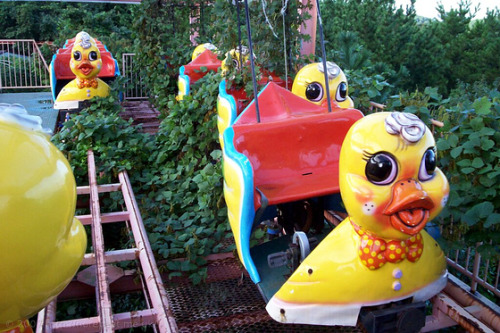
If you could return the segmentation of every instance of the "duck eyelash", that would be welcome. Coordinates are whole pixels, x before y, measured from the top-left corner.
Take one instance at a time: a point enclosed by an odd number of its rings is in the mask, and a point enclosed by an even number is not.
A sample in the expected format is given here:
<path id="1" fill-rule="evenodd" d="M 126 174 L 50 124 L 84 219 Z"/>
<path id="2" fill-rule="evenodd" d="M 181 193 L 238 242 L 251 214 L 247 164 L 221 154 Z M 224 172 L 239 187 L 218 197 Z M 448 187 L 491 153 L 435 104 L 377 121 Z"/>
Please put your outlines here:
<path id="1" fill-rule="evenodd" d="M 371 158 L 376 154 L 369 153 L 368 151 L 364 150 L 363 151 L 363 155 L 362 159 L 367 162 L 368 160 L 369 162 L 370 158 Z"/>

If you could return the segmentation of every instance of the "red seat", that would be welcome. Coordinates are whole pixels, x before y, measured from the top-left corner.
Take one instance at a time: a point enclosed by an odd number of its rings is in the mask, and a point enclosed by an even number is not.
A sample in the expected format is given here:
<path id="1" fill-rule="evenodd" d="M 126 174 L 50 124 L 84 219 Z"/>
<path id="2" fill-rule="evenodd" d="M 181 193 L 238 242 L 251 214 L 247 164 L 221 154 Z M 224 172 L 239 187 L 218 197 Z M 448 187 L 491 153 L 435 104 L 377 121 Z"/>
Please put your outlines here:
<path id="1" fill-rule="evenodd" d="M 221 65 L 221 61 L 218 59 L 216 54 L 210 50 L 206 50 L 200 54 L 197 58 L 193 60 L 188 64 L 184 66 L 184 74 L 190 77 L 190 85 L 202 78 L 206 73 L 201 71 L 201 67 L 206 67 L 208 71 L 212 71 L 216 72 Z"/>
<path id="2" fill-rule="evenodd" d="M 59 52 L 56 57 L 53 63 L 55 75 L 57 80 L 71 80 L 76 77 L 71 70 L 69 65 L 71 57 L 71 49 L 63 49 L 70 51 Z M 110 52 L 104 51 L 104 53 L 101 49 L 102 66 L 101 70 L 98 76 L 99 78 L 114 77 L 115 75 L 115 61 Z"/>
<path id="3" fill-rule="evenodd" d="M 363 116 L 359 110 L 335 107 L 330 114 L 327 107 L 313 104 L 272 83 L 271 83 L 259 94 L 259 106 L 261 110 L 261 123 L 256 122 L 255 103 L 250 104 L 233 126 L 235 149 L 246 156 L 250 161 L 254 174 L 254 187 L 263 193 L 271 205 L 335 193 L 339 193 L 338 174 L 338 161 L 343 140 L 352 124 Z M 259 207 L 260 198 L 256 190 L 254 196 Z"/>

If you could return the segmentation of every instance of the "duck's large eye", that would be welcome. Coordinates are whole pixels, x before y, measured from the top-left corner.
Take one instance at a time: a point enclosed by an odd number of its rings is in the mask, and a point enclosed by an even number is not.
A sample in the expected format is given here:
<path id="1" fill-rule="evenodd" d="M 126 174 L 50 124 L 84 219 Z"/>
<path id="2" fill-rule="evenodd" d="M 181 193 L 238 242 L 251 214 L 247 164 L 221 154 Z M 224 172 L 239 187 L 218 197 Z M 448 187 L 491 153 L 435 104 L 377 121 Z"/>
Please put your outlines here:
<path id="1" fill-rule="evenodd" d="M 75 51 L 73 54 L 73 56 L 74 60 L 79 61 L 82 59 L 82 55 L 81 55 L 80 51 Z"/>
<path id="2" fill-rule="evenodd" d="M 97 52 L 93 51 L 91 51 L 88 56 L 88 58 L 90 61 L 94 61 L 97 60 Z"/>
<path id="3" fill-rule="evenodd" d="M 236 59 L 232 59 L 232 64 L 234 68 L 238 69 L 240 68 L 239 61 Z"/>
<path id="4" fill-rule="evenodd" d="M 347 96 L 347 83 L 345 82 L 341 82 L 337 88 L 336 96 L 336 100 L 339 102 L 342 102 L 346 100 Z"/>
<path id="5" fill-rule="evenodd" d="M 398 171 L 397 164 L 394 157 L 388 153 L 382 152 L 372 155 L 368 160 L 365 169 L 365 174 L 368 180 L 373 183 L 379 185 L 386 185 L 392 183 L 395 179 Z"/>
<path id="6" fill-rule="evenodd" d="M 323 87 L 320 83 L 316 82 L 314 82 L 308 85 L 306 88 L 305 94 L 308 100 L 315 102 L 316 102 L 320 101 L 323 97 L 324 92 L 323 91 Z"/>
<path id="7" fill-rule="evenodd" d="M 436 167 L 436 153 L 434 149 L 433 148 L 429 148 L 423 155 L 419 171 L 419 180 L 424 181 L 431 179 L 434 175 Z"/>

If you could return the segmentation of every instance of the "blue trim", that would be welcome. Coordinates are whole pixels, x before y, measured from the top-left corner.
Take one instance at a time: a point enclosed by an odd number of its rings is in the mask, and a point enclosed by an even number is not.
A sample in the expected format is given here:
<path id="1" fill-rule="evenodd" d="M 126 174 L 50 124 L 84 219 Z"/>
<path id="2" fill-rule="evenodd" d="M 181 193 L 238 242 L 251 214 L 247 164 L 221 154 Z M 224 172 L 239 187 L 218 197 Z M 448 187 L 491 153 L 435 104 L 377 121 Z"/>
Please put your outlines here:
<path id="1" fill-rule="evenodd" d="M 113 58 L 114 60 L 115 66 L 115 70 L 114 77 L 121 76 L 120 70 L 118 64 L 117 60 Z"/>
<path id="2" fill-rule="evenodd" d="M 240 114 L 235 121 L 236 122 L 242 115 L 243 114 L 248 110 L 251 105 L 255 103 L 255 101 L 253 98 L 252 100 L 247 106 Z M 269 81 L 259 93 L 258 92 L 257 98 L 261 97 L 260 96 L 269 85 L 270 83 Z"/>
<path id="3" fill-rule="evenodd" d="M 66 48 L 68 44 L 69 40 L 67 39 L 64 44 L 63 47 L 64 48 Z"/>
<path id="4" fill-rule="evenodd" d="M 183 66 L 182 65 L 179 69 L 179 81 L 183 81 L 186 88 L 185 94 L 186 96 L 190 94 L 190 80 L 189 76 L 185 75 L 185 67 Z"/>
<path id="5" fill-rule="evenodd" d="M 230 117 L 229 121 L 228 126 L 231 126 L 235 121 L 237 117 L 236 101 L 235 100 L 233 96 L 227 93 L 226 88 L 226 81 L 224 80 L 223 79 L 219 85 L 219 96 L 224 99 L 228 101 L 230 105 Z"/>
<path id="6" fill-rule="evenodd" d="M 231 160 L 238 165 L 242 172 L 244 185 L 243 188 L 244 192 L 242 195 L 241 220 L 239 221 L 240 229 L 240 253 L 245 267 L 248 272 L 250 277 L 255 284 L 259 283 L 261 280 L 255 264 L 250 253 L 250 239 L 252 231 L 255 214 L 254 199 L 253 169 L 249 160 L 246 156 L 240 153 L 235 149 L 234 142 L 234 129 L 230 126 L 225 130 L 223 135 L 224 145 L 224 157 Z"/>
<path id="7" fill-rule="evenodd" d="M 54 54 L 51 61 L 50 65 L 51 75 L 50 74 L 51 82 L 50 82 L 52 97 L 53 97 L 53 101 L 55 101 L 57 96 L 55 95 L 56 93 L 55 89 L 56 91 L 57 80 L 55 72 L 54 65 L 56 57 L 56 54 Z"/>

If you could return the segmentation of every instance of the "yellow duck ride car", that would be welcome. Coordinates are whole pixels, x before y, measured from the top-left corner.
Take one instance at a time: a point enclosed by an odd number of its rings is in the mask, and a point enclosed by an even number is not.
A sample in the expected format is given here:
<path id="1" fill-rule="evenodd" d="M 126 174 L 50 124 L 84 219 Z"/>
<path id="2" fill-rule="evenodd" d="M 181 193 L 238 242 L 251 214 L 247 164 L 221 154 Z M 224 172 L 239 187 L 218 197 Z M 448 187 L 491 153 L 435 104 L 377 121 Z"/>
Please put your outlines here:
<path id="1" fill-rule="evenodd" d="M 109 86 L 102 80 L 97 77 L 102 67 L 102 62 L 100 52 L 94 39 L 87 33 L 83 31 L 77 34 L 71 53 L 70 67 L 72 72 L 76 75 L 76 78 L 68 83 L 59 93 L 55 102 L 55 108 L 59 109 L 61 104 L 65 104 L 60 102 L 76 102 L 90 99 L 94 97 L 105 97 L 109 95 Z"/>
<path id="2" fill-rule="evenodd" d="M 50 141 L 48 135 L 42 131 L 40 118 L 28 115 L 21 105 L 0 104 L 0 155 L 2 159 L 0 170 L 2 177 L 0 184 L 0 261 L 2 265 L 0 275 L 0 332 L 32 332 L 26 319 L 35 314 L 44 307 L 65 288 L 76 272 L 81 263 L 86 247 L 86 233 L 81 223 L 74 217 L 76 200 L 76 191 L 75 180 L 70 166 L 62 154 Z"/>
<path id="3" fill-rule="evenodd" d="M 361 307 L 378 305 L 410 298 L 415 302 L 426 300 L 439 292 L 445 286 L 447 279 L 445 256 L 435 241 L 423 228 L 427 222 L 434 218 L 443 208 L 447 200 L 449 189 L 446 177 L 436 166 L 436 145 L 430 130 L 415 115 L 397 112 L 383 112 L 369 115 L 357 121 L 347 133 L 340 152 L 339 171 L 340 191 L 348 216 L 306 257 L 298 268 L 269 302 L 266 309 L 275 320 L 286 323 L 356 326 Z"/>
<path id="4" fill-rule="evenodd" d="M 195 47 L 194 51 L 193 51 L 191 60 L 193 61 L 194 60 L 205 51 L 208 50 L 213 51 L 211 52 L 216 52 L 217 50 L 216 46 L 210 43 L 204 43 Z"/>
<path id="5" fill-rule="evenodd" d="M 292 93 L 308 100 L 316 104 L 326 103 L 327 99 L 323 63 L 322 62 L 309 64 L 300 69 L 295 78 L 292 87 Z M 355 106 L 352 100 L 348 95 L 348 86 L 347 79 L 344 73 L 337 64 L 331 62 L 327 62 L 327 72 L 329 80 L 329 89 L 332 102 L 336 102 L 341 108 L 351 108 Z"/>

